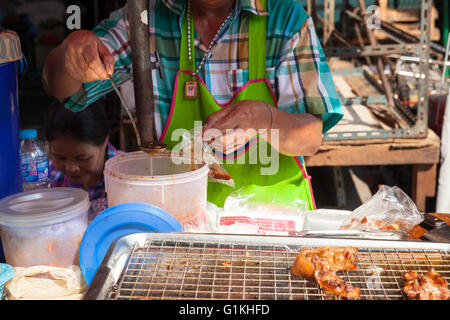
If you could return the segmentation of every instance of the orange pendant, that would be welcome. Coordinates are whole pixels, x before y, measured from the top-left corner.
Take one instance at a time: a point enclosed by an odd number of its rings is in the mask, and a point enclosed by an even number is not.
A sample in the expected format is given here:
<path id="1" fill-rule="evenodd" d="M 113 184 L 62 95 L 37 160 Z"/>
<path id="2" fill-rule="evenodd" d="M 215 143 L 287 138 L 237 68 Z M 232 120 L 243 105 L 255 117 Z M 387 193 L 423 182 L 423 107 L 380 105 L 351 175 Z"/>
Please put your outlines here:
<path id="1" fill-rule="evenodd" d="M 185 99 L 193 99 L 197 98 L 197 81 L 193 80 L 195 81 L 190 80 L 192 81 L 186 81 L 185 84 L 184 91 L 184 95 Z"/>

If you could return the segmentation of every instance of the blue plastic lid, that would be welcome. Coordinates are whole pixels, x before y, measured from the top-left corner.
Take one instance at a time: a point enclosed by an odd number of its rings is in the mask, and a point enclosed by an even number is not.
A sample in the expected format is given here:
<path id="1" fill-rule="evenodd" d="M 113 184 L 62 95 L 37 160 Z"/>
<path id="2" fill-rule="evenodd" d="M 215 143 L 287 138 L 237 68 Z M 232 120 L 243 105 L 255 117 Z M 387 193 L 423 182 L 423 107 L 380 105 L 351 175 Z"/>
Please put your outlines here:
<path id="1" fill-rule="evenodd" d="M 160 233 L 171 232 L 184 232 L 182 225 L 171 214 L 160 208 L 149 204 L 137 202 L 131 202 L 115 205 L 105 210 L 92 220 L 85 232 L 80 247 L 79 259 L 81 271 L 86 282 L 90 284 L 98 268 L 101 264 L 108 250 L 113 242 L 125 236 L 136 233 L 145 233 L 156 232 Z"/>
<path id="2" fill-rule="evenodd" d="M 37 138 L 37 130 L 35 129 L 25 129 L 21 131 L 21 138 L 24 139 L 28 139 Z"/>
<path id="3" fill-rule="evenodd" d="M 11 279 L 14 275 L 14 270 L 12 266 L 8 264 L 0 263 L 0 286 L 4 285 L 5 283 Z M 0 298 L 1 300 L 1 295 Z"/>

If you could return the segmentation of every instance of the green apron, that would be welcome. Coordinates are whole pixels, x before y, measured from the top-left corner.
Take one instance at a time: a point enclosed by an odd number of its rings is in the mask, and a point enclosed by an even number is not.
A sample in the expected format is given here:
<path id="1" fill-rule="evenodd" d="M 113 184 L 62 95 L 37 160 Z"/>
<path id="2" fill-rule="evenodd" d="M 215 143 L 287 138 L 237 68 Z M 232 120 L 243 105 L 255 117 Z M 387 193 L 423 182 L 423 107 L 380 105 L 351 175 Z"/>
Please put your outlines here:
<path id="1" fill-rule="evenodd" d="M 251 197 L 251 201 L 280 205 L 295 206 L 299 199 L 306 202 L 308 211 L 316 209 L 311 187 L 310 178 L 298 157 L 286 156 L 279 153 L 261 138 L 256 138 L 258 143 L 248 144 L 243 154 L 234 156 L 233 163 L 225 159 L 222 164 L 234 180 L 235 188 L 216 182 L 208 182 L 208 200 L 218 206 L 223 207 L 226 197 L 235 191 L 242 195 Z M 215 100 L 199 75 L 194 75 L 198 83 L 197 99 L 185 99 L 184 94 L 184 85 L 186 81 L 192 81 L 195 67 L 189 63 L 187 46 L 191 44 L 191 52 L 194 52 L 194 24 L 191 19 L 191 40 L 187 35 L 187 18 L 183 19 L 180 55 L 180 69 L 176 77 L 175 81 L 171 108 L 167 122 L 160 138 L 171 149 L 180 142 L 171 140 L 172 132 L 178 128 L 193 129 L 195 120 L 204 123 L 208 116 L 226 106 L 242 100 L 261 100 L 272 106 L 276 106 L 276 99 L 269 83 L 265 78 L 266 66 L 266 50 L 260 48 L 266 48 L 266 17 L 251 14 L 249 24 L 249 80 L 227 104 L 219 105 Z M 265 144 L 265 152 L 270 160 L 278 157 L 278 170 L 275 174 L 265 175 L 262 170 L 270 170 L 271 163 L 267 163 L 267 157 L 261 158 L 259 154 L 263 144 Z"/>

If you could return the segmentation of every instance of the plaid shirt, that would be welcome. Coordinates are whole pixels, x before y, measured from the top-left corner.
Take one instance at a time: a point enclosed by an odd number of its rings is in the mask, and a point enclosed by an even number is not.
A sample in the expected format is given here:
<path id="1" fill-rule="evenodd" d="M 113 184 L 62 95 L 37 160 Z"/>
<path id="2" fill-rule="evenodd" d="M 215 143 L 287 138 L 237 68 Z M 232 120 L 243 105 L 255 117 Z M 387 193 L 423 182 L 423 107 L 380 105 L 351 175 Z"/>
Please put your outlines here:
<path id="1" fill-rule="evenodd" d="M 90 204 L 88 219 L 90 221 L 96 216 L 103 211 L 108 208 L 104 178 L 95 186 L 89 187 L 87 191 L 89 196 Z M 50 159 L 49 163 L 50 173 L 51 184 L 50 182 L 50 187 L 63 187 L 82 188 L 82 186 L 73 183 L 60 171 L 55 168 Z M 119 154 L 125 153 L 123 151 L 119 151 L 114 148 L 112 144 L 108 143 L 107 150 L 107 160 Z"/>
<path id="2" fill-rule="evenodd" d="M 333 127 L 343 117 L 343 112 L 327 61 L 315 31 L 313 22 L 301 5 L 294 0 L 269 0 L 267 13 L 261 6 L 258 0 L 241 0 L 236 2 L 231 18 L 225 26 L 199 74 L 218 103 L 224 104 L 230 100 L 239 88 L 248 81 L 248 14 L 267 15 L 266 76 L 275 92 L 279 109 L 292 113 L 306 112 L 322 116 L 324 132 Z M 159 137 L 166 123 L 170 110 L 176 73 L 179 69 L 179 61 L 181 29 L 185 11 L 185 0 L 149 0 L 149 23 L 151 60 L 156 61 L 156 50 L 160 59 L 162 78 L 158 70 L 153 70 L 153 88 L 155 103 L 155 127 Z M 127 9 L 125 7 L 114 12 L 97 26 L 93 30 L 102 40 L 115 58 L 115 71 L 113 77 L 119 85 L 131 79 L 131 52 L 129 40 L 129 25 L 127 19 Z M 109 80 L 84 83 L 84 90 L 62 101 L 66 107 L 75 111 L 81 110 L 113 89 Z M 201 42 L 197 32 L 195 32 L 195 58 L 197 67 L 207 49 Z M 155 14 L 157 21 L 155 26 Z"/>

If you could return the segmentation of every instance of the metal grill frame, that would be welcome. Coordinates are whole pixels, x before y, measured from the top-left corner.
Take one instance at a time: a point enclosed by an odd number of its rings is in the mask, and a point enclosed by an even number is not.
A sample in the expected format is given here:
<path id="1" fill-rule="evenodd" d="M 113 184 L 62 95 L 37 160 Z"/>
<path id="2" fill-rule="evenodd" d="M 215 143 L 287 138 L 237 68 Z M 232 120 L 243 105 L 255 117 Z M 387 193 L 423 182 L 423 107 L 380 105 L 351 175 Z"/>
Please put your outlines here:
<path id="1" fill-rule="evenodd" d="M 340 276 L 348 283 L 361 288 L 361 299 L 380 300 L 391 300 L 406 299 L 401 289 L 403 273 L 410 270 L 425 274 L 431 266 L 450 283 L 450 273 L 449 244 L 413 241 L 362 240 L 263 236 L 172 233 L 170 234 L 137 234 L 125 237 L 112 245 L 85 295 L 84 299 L 182 300 L 315 300 L 334 300 L 343 298 L 322 289 L 314 282 L 292 275 L 290 270 L 299 250 L 305 247 L 346 246 L 359 247 L 358 267 L 355 271 L 339 272 Z"/>
<path id="2" fill-rule="evenodd" d="M 428 118 L 429 100 L 428 96 L 430 59 L 430 48 L 432 47 L 431 36 L 431 13 L 433 5 L 433 0 L 421 0 L 420 9 L 420 37 L 417 41 L 407 33 L 400 30 L 396 30 L 397 34 L 393 34 L 392 30 L 386 27 L 387 22 L 381 22 L 381 27 L 380 31 L 384 32 L 390 38 L 395 40 L 396 44 L 370 46 L 350 47 L 323 47 L 327 58 L 336 57 L 360 57 L 369 56 L 373 57 L 380 56 L 388 56 L 394 54 L 401 54 L 413 56 L 420 59 L 420 74 L 424 76 L 419 80 L 417 111 L 412 112 L 399 104 L 392 105 L 392 111 L 409 124 L 403 128 L 369 130 L 363 131 L 327 132 L 323 136 L 324 141 L 340 141 L 405 138 L 426 138 L 428 126 Z M 335 0 L 325 0 L 324 9 L 324 17 L 323 19 L 316 15 L 315 2 L 308 6 L 308 12 L 312 11 L 315 18 L 319 21 L 323 20 L 321 24 L 325 26 L 324 29 L 328 37 L 334 29 L 334 21 L 330 19 L 329 12 L 330 8 L 334 8 L 334 4 Z M 348 9 L 343 12 L 358 23 L 364 23 L 362 18 L 354 14 Z M 384 88 L 380 88 L 383 93 Z M 404 37 L 408 39 L 399 39 Z"/>

